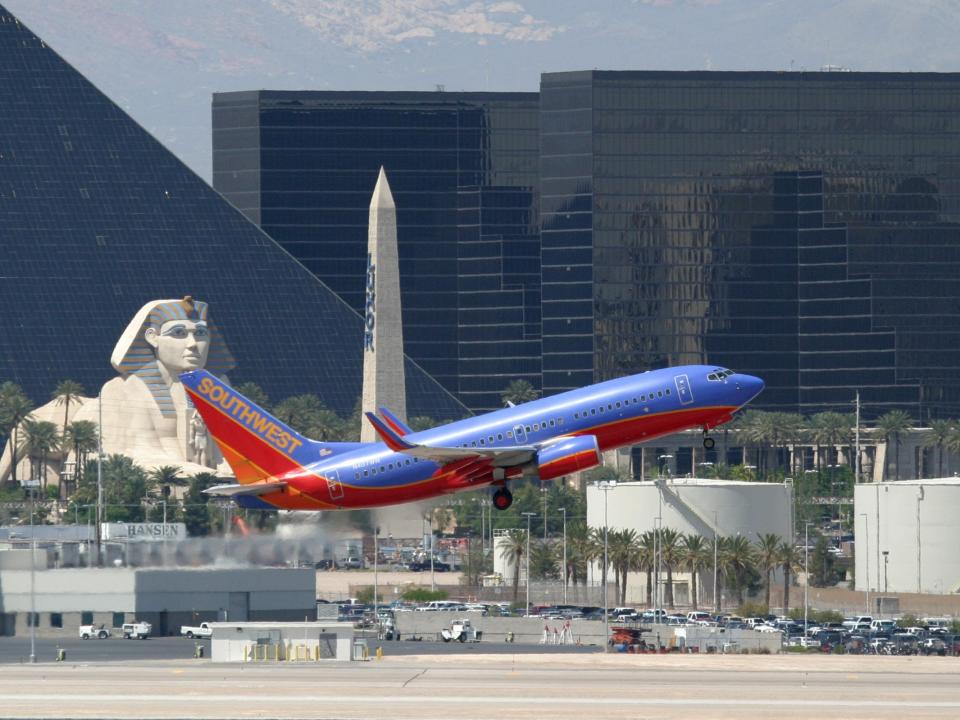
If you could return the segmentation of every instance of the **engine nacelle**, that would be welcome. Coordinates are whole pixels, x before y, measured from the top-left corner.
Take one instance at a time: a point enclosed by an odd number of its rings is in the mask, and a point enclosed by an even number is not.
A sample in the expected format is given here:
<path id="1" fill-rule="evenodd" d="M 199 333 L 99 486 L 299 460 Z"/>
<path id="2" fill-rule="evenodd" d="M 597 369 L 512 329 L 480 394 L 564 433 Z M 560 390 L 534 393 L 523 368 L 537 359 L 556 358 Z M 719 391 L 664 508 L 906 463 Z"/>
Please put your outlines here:
<path id="1" fill-rule="evenodd" d="M 563 438 L 539 451 L 536 458 L 536 469 L 541 482 L 595 467 L 601 464 L 602 458 L 597 439 L 593 434 L 575 437 Z"/>

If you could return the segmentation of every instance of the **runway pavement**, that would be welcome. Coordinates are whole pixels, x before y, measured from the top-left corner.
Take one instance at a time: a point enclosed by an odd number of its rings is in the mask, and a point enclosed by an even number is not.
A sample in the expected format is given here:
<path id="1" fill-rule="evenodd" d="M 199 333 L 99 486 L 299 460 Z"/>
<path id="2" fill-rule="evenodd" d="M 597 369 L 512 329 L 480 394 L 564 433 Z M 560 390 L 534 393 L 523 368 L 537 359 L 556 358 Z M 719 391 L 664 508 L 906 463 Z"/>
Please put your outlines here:
<path id="1" fill-rule="evenodd" d="M 259 666 L 166 661 L 116 664 L 6 665 L 0 673 L 0 717 L 126 718 L 390 718 L 398 720 L 521 718 L 525 719 L 688 718 L 954 718 L 960 716 L 960 660 L 951 658 L 776 656 L 638 656 L 598 655 L 400 656 L 366 663 Z"/>

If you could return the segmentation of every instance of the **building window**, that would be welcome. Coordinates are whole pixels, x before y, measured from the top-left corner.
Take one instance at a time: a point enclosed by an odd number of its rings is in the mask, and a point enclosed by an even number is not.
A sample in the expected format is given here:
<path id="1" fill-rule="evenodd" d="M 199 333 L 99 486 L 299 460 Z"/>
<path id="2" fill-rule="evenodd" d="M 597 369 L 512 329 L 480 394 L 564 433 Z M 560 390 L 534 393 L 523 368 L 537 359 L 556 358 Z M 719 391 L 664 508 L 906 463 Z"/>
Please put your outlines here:
<path id="1" fill-rule="evenodd" d="M 121 612 L 113 612 L 112 615 L 112 628 L 121 628 L 124 623 L 125 617 L 125 613 Z"/>
<path id="2" fill-rule="evenodd" d="M 50 626 L 53 628 L 63 628 L 63 622 L 62 613 L 50 613 Z"/>
<path id="3" fill-rule="evenodd" d="M 93 619 L 94 613 L 91 611 L 82 611 L 81 614 L 81 625 L 89 625 L 93 623 Z"/>
<path id="4" fill-rule="evenodd" d="M 34 612 L 30 613 L 28 611 L 27 616 L 27 627 L 39 627 L 39 613 Z"/>

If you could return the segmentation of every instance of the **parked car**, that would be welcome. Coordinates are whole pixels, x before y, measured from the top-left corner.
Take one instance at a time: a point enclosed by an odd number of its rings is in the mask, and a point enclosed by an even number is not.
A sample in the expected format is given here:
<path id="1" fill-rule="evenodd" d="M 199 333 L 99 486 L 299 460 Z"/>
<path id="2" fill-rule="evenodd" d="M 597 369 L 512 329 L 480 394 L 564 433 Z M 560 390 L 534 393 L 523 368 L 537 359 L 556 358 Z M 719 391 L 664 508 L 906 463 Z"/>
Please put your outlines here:
<path id="1" fill-rule="evenodd" d="M 91 639 L 89 638 L 105 639 L 109 638 L 111 634 L 109 629 L 102 624 L 98 625 L 81 625 L 79 628 L 79 637 L 82 639 Z"/>
<path id="2" fill-rule="evenodd" d="M 864 629 L 870 629 L 874 618 L 871 616 L 853 616 L 855 617 L 847 618 L 843 621 L 842 625 L 850 631 Z"/>
<path id="3" fill-rule="evenodd" d="M 139 621 L 141 622 L 127 623 L 123 624 L 121 629 L 123 639 L 146 639 L 150 636 L 152 629 L 152 625 L 147 622 Z"/>
<path id="4" fill-rule="evenodd" d="M 337 562 L 337 566 L 346 569 L 363 569 L 363 561 L 360 557 L 351 556 Z"/>

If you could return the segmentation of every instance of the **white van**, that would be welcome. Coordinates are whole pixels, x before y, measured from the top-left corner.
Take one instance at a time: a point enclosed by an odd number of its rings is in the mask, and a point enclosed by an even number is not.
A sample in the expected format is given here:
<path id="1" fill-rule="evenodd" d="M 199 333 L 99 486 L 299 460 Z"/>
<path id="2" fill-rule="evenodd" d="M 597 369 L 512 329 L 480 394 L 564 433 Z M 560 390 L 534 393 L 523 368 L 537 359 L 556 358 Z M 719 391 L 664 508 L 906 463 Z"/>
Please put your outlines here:
<path id="1" fill-rule="evenodd" d="M 938 628 L 945 629 L 949 628 L 951 624 L 951 620 L 949 618 L 941 617 L 925 617 L 921 619 L 921 625 L 926 626 L 928 629 L 933 630 Z"/>
<path id="2" fill-rule="evenodd" d="M 428 602 L 425 606 L 418 607 L 417 610 L 422 612 L 462 610 L 463 606 L 461 603 L 447 600 L 437 600 Z"/>

